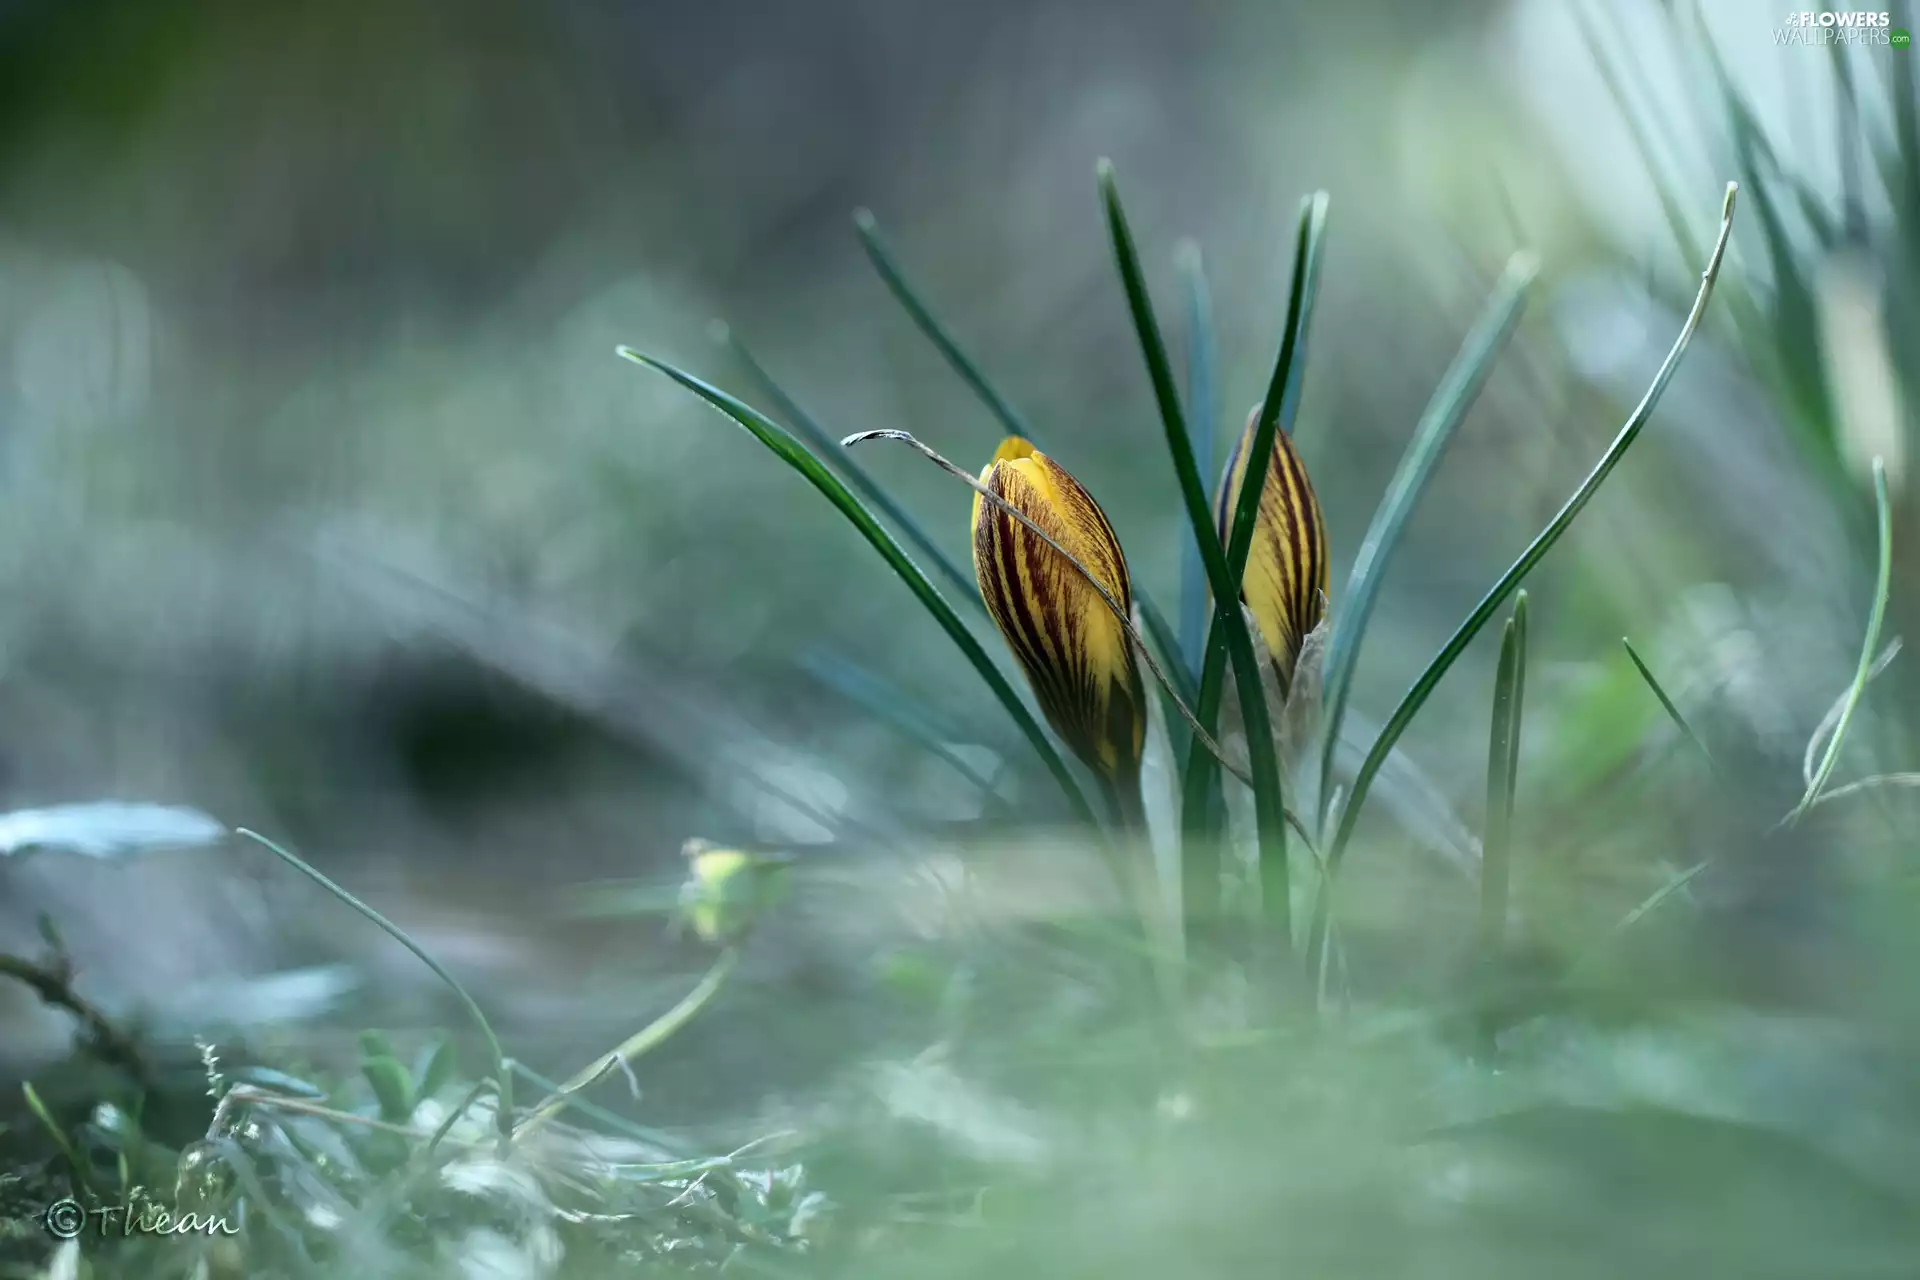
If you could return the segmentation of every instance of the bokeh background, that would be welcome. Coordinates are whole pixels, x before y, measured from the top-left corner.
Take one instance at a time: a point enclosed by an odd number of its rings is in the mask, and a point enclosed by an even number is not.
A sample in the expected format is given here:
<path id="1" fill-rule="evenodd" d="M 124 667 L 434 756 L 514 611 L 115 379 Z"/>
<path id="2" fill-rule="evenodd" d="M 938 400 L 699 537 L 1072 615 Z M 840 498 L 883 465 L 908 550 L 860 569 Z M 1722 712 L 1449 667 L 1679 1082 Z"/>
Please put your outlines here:
<path id="1" fill-rule="evenodd" d="M 710 326 L 721 319 L 831 431 L 903 428 L 977 467 L 997 426 L 889 298 L 862 255 L 849 214 L 866 206 L 950 327 L 1109 511 L 1142 583 L 1176 599 L 1182 514 L 1095 197 L 1094 160 L 1113 158 L 1177 356 L 1183 349 L 1175 246 L 1196 241 L 1212 281 L 1226 432 L 1261 395 L 1280 332 L 1300 197 L 1328 190 L 1332 227 L 1299 435 L 1329 520 L 1338 588 L 1413 425 L 1511 252 L 1539 253 L 1542 285 L 1412 527 L 1361 663 L 1354 709 L 1374 723 L 1598 455 L 1657 367 L 1693 287 L 1646 173 L 1566 5 L 1551 0 L 1023 2 L 435 0 L 16 0 L 0 6 L 0 809 L 112 798 L 186 805 L 287 840 L 409 928 L 476 984 L 555 1070 L 682 987 L 704 959 L 658 917 L 584 923 L 567 912 L 578 885 L 618 876 L 676 884 L 686 838 L 771 841 L 870 864 L 912 863 L 912 832 L 969 828 L 982 801 L 819 678 L 824 664 L 855 664 L 937 712 L 1015 797 L 1044 787 L 951 645 L 819 497 L 737 430 L 663 379 L 614 357 L 617 342 L 657 353 L 763 403 Z M 1631 632 L 1687 704 L 1791 761 L 1852 669 L 1870 593 L 1872 526 L 1863 455 L 1885 453 L 1907 512 L 1906 409 L 1884 396 L 1841 424 L 1837 482 L 1805 464 L 1766 380 L 1714 318 L 1637 450 L 1532 583 L 1537 634 L 1526 769 L 1537 776 L 1538 855 L 1568 895 L 1661 871 L 1613 790 L 1665 725 L 1616 644 Z M 248 1016 L 261 1025 L 428 1024 L 445 1010 L 410 958 L 256 850 L 226 847 L 120 863 L 49 854 L 0 861 L 0 946 L 31 950 L 37 911 L 53 912 L 98 999 L 190 1034 Z M 844 884 L 772 926 L 738 992 L 661 1058 L 667 1114 L 718 1112 L 809 1087 L 885 1029 L 860 994 L 877 941 L 928 929 L 898 893 Z M 1855 51 L 1860 116 L 1836 107 L 1839 61 L 1777 44 L 1771 6 L 1722 0 L 1700 15 L 1789 173 L 1823 198 L 1843 188 L 1847 128 L 1886 131 L 1887 49 Z M 1757 887 L 1725 886 L 1724 972 L 1759 1000 L 1816 1001 L 1847 966 L 1811 855 Z M 1690 124 L 1667 137 L 1685 220 L 1708 241 L 1735 161 L 1685 54 L 1647 5 L 1607 28 L 1644 101 Z M 1458 830 L 1477 829 L 1491 648 L 1480 645 L 1405 742 Z M 962 558 L 968 495 L 909 454 L 875 446 L 869 466 Z M 67 1026 L 18 992 L 0 991 L 5 1065 L 28 1071 L 65 1053 Z M 1916 692 L 1895 667 L 1856 734 L 1890 750 Z M 1904 271 L 1879 240 L 1810 267 L 1819 281 Z M 1355 863 L 1434 862 L 1383 818 Z M 1739 226 L 1730 275 L 1768 290 L 1759 227 Z M 1755 765 L 1756 803 L 1785 811 L 1798 784 Z M 1409 931 L 1442 935 L 1472 909 L 1459 897 Z M 1014 877 L 1010 913 L 1051 891 Z M 1895 200 L 1870 193 L 1861 216 L 1880 226 Z M 1641 807 L 1636 822 L 1709 821 Z"/>

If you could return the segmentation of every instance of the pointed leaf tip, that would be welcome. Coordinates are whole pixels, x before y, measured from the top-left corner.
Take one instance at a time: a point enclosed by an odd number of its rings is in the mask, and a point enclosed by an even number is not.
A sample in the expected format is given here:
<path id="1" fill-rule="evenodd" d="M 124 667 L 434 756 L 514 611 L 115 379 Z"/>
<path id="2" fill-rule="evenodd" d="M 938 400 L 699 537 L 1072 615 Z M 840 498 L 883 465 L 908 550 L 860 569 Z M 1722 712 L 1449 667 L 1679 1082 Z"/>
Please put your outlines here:
<path id="1" fill-rule="evenodd" d="M 860 231 L 870 233 L 877 229 L 877 219 L 871 210 L 864 206 L 856 208 L 852 214 L 852 219 L 855 225 Z"/>

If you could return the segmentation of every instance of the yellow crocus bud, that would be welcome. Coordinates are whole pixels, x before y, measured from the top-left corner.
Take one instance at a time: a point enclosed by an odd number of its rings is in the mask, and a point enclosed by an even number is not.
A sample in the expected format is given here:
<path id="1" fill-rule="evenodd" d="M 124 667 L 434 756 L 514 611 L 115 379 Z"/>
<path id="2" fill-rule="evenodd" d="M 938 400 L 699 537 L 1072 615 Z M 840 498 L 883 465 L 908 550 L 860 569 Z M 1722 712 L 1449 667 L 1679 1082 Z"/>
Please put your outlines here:
<path id="1" fill-rule="evenodd" d="M 1059 551 L 1066 550 L 1125 609 L 1132 610 L 1130 581 L 1122 548 L 1097 502 L 1066 470 L 1023 438 L 1008 437 L 979 476 L 982 487 L 1030 520 L 1059 546 L 1057 550 L 1010 513 L 976 494 L 972 517 L 974 565 L 981 594 L 997 626 L 1028 677 L 1043 712 L 1067 746 L 1106 781 L 1124 789 L 1137 782 L 1146 722 L 1144 690 L 1127 630 L 1097 589 Z"/>
<path id="2" fill-rule="evenodd" d="M 1321 510 L 1298 454 L 1284 432 L 1275 431 L 1271 461 L 1260 494 L 1260 505 L 1242 584 L 1243 600 L 1251 611 L 1284 688 L 1290 686 L 1305 640 L 1324 618 L 1329 568 L 1326 534 Z M 1230 458 L 1216 507 L 1216 523 L 1223 545 L 1229 539 L 1259 411 L 1256 405 Z"/>

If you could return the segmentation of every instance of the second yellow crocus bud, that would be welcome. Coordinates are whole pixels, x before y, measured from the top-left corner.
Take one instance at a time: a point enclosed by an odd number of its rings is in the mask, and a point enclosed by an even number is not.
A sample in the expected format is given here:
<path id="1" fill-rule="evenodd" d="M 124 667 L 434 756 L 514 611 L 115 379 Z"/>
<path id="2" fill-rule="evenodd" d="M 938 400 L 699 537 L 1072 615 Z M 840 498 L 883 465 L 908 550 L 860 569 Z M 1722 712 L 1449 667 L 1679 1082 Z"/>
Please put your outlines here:
<path id="1" fill-rule="evenodd" d="M 1253 615 L 1282 682 L 1289 687 L 1305 641 L 1325 616 L 1329 566 L 1326 535 L 1321 510 L 1298 454 L 1285 432 L 1275 431 L 1271 461 L 1261 490 L 1258 514 L 1242 584 L 1243 599 Z M 1259 412 L 1256 405 L 1230 458 L 1216 507 L 1216 525 L 1224 545 L 1229 539 Z"/>

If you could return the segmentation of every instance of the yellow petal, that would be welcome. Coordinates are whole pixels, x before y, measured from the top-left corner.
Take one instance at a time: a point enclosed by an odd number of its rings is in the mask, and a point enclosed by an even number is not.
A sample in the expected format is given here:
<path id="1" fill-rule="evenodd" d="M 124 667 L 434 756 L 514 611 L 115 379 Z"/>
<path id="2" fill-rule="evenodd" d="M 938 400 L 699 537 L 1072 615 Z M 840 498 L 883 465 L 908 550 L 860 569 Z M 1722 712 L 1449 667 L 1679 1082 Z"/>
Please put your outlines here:
<path id="1" fill-rule="evenodd" d="M 1328 579 L 1328 554 L 1321 510 L 1299 456 L 1284 431 L 1276 433 L 1242 585 L 1243 599 L 1253 615 L 1284 683 L 1290 684 L 1303 642 L 1324 617 Z M 1216 508 L 1216 524 L 1223 542 L 1230 537 L 1234 509 L 1237 505 L 1259 410 L 1255 407 L 1231 456 Z"/>
<path id="2" fill-rule="evenodd" d="M 1144 694 L 1128 634 L 1106 602 L 1071 563 L 1012 515 L 976 494 L 973 511 L 974 561 L 979 586 L 993 619 L 1026 673 L 1049 723 L 1083 762 L 1111 780 L 1127 783 L 1137 774 L 1145 730 Z M 1125 610 L 1132 607 L 1130 580 L 1120 543 L 1095 500 L 1069 473 L 1022 438 L 1006 439 L 979 478 L 985 488 L 1027 517 L 1083 565 Z"/>

